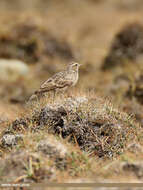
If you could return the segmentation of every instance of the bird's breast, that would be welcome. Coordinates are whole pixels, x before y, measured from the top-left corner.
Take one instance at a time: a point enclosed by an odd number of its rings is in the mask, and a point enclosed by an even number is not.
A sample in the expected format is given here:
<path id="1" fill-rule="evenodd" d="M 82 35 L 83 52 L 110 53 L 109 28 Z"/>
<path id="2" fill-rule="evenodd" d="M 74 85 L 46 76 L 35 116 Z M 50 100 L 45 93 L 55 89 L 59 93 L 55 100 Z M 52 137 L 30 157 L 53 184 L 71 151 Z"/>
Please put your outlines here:
<path id="1" fill-rule="evenodd" d="M 73 71 L 69 73 L 68 72 L 67 79 L 68 80 L 72 82 L 72 85 L 70 86 L 73 86 L 77 83 L 78 79 L 78 72 L 74 71 Z"/>

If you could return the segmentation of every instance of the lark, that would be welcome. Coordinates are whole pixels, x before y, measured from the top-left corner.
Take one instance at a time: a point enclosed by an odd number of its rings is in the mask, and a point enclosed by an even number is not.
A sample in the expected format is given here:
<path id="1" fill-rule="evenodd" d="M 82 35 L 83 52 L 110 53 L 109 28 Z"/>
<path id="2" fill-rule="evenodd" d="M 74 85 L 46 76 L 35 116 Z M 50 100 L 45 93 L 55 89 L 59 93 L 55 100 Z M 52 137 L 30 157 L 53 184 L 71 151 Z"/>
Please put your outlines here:
<path id="1" fill-rule="evenodd" d="M 60 91 L 63 92 L 69 88 L 76 85 L 77 82 L 79 77 L 79 68 L 80 64 L 75 62 L 71 62 L 67 67 L 67 69 L 58 73 L 57 73 L 43 83 L 37 91 L 35 91 L 34 95 L 38 96 L 39 97 L 43 94 L 52 91 L 53 91 L 55 95 L 55 93 Z M 33 95 L 32 95 L 30 99 L 30 100 L 33 99 Z"/>

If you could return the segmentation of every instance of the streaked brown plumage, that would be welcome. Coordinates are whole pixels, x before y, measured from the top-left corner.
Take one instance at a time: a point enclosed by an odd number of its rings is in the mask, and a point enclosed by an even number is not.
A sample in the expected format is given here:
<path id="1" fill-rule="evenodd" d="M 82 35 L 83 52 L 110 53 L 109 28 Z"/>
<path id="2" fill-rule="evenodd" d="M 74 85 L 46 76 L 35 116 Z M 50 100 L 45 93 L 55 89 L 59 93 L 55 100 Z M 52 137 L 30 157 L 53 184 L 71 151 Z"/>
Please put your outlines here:
<path id="1" fill-rule="evenodd" d="M 80 64 L 78 63 L 73 62 L 69 64 L 66 70 L 62 71 L 58 73 L 57 73 L 50 78 L 42 84 L 38 90 L 37 91 L 36 90 L 34 94 L 38 96 L 43 94 L 44 93 L 51 91 L 55 92 L 60 91 L 64 91 L 68 88 L 73 86 L 77 83 L 78 79 L 78 72 Z"/>

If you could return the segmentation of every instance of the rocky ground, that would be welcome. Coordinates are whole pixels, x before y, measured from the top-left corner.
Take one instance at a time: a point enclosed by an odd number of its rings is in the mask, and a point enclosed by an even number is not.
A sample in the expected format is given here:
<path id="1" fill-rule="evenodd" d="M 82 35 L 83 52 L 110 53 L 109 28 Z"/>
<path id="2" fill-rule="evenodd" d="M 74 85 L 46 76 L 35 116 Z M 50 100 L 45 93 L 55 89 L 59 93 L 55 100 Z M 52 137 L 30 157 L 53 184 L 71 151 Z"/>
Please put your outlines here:
<path id="1" fill-rule="evenodd" d="M 124 1 L 114 0 L 78 0 L 63 0 L 60 4 L 58 0 L 50 1 L 35 0 L 30 3 L 27 1 L 18 1 L 14 0 L 12 4 L 7 0 L 0 2 L 0 82 L 1 86 L 0 93 L 0 183 L 9 182 L 18 183 L 27 182 L 27 183 L 56 182 L 141 182 L 143 178 L 143 89 L 142 80 L 143 82 L 143 25 L 142 20 L 143 2 L 140 0 Z M 55 73 L 65 68 L 70 61 L 76 61 L 81 63 L 80 76 L 78 83 L 75 88 L 71 89 L 63 95 L 58 95 L 54 100 L 52 94 L 46 94 L 40 101 L 28 102 L 29 98 L 42 82 Z"/>

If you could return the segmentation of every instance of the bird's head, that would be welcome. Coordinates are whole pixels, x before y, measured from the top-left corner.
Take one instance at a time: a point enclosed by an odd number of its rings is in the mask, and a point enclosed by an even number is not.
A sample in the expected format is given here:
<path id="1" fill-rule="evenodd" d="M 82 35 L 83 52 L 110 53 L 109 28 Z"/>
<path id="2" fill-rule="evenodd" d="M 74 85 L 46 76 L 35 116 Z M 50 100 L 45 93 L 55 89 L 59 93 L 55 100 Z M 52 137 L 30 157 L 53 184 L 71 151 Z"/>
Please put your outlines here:
<path id="1" fill-rule="evenodd" d="M 69 71 L 70 70 L 74 70 L 77 71 L 81 65 L 82 64 L 80 64 L 76 62 L 71 62 L 68 66 Z"/>

